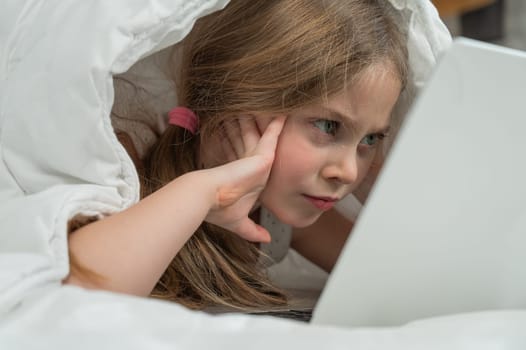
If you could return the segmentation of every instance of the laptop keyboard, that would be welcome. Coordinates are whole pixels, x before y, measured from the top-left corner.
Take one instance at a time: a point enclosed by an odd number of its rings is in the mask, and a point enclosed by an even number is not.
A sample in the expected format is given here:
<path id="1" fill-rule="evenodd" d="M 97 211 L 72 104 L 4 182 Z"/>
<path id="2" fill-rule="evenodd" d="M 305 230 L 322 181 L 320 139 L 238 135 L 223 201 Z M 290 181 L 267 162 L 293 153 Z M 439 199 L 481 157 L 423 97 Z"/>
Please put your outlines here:
<path id="1" fill-rule="evenodd" d="M 272 311 L 252 313 L 254 315 L 262 315 L 275 317 L 291 319 L 304 322 L 309 322 L 312 317 L 312 309 L 306 309 L 302 310 L 286 310 Z"/>

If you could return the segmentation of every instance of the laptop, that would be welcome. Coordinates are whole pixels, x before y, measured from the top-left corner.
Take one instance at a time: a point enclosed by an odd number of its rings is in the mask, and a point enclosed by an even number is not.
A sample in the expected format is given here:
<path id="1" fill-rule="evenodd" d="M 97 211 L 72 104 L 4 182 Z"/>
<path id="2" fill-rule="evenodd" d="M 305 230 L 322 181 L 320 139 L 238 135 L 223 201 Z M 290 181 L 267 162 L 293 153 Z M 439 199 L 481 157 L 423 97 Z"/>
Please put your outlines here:
<path id="1" fill-rule="evenodd" d="M 484 310 L 526 308 L 526 53 L 459 37 L 441 59 L 430 79 L 413 106 L 397 137 L 382 172 L 330 277 L 314 310 L 311 323 L 345 326 L 396 326 L 418 319 Z"/>

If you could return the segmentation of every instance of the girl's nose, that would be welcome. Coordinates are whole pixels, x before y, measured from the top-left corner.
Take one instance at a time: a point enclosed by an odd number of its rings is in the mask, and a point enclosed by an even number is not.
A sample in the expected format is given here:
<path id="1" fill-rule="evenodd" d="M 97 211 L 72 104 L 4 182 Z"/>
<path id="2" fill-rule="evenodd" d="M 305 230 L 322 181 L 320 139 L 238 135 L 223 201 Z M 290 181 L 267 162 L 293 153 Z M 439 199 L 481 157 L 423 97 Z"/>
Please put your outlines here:
<path id="1" fill-rule="evenodd" d="M 351 184 L 357 181 L 359 169 L 358 163 L 359 161 L 357 156 L 355 152 L 346 152 L 340 156 L 327 164 L 322 170 L 322 176 L 329 180 L 336 181 L 340 182 L 344 184 Z"/>

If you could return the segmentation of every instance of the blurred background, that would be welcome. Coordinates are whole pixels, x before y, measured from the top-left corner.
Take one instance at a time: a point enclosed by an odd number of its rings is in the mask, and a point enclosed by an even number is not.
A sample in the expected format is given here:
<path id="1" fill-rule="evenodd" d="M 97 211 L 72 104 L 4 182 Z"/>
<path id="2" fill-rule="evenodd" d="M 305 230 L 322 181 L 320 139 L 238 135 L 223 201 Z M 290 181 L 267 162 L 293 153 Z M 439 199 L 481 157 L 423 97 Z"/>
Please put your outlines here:
<path id="1" fill-rule="evenodd" d="M 479 40 L 490 42 L 517 49 L 526 50 L 526 0 L 432 0 L 449 29 L 454 37 L 460 35 Z"/>

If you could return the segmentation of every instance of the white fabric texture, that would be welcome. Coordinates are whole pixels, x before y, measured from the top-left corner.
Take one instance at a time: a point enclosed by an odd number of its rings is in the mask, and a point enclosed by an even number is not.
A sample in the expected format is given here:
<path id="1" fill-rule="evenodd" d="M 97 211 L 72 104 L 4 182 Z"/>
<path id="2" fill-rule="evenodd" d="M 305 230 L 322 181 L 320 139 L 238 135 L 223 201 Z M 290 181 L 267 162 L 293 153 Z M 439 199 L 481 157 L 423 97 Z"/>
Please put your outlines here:
<path id="1" fill-rule="evenodd" d="M 114 96 L 112 75 L 124 72 L 142 56 L 159 49 L 165 39 L 175 43 L 187 34 L 196 18 L 224 6 L 227 1 L 67 1 L 35 1 L 9 1 L 2 12 L 1 85 L 0 149 L 2 160 L 0 167 L 0 181 L 2 232 L 0 239 L 1 259 L 0 307 L 5 307 L 33 285 L 49 283 L 59 284 L 68 272 L 66 229 L 68 220 L 77 214 L 100 216 L 124 209 L 138 200 L 139 184 L 135 169 L 127 154 L 115 136 L 109 118 Z M 15 259 L 26 263 L 12 266 Z"/>
<path id="2" fill-rule="evenodd" d="M 68 273 L 67 222 L 77 214 L 98 217 L 122 210 L 138 200 L 139 187 L 137 174 L 130 159 L 116 137 L 109 118 L 114 99 L 113 75 L 123 73 L 140 59 L 179 41 L 187 34 L 198 17 L 223 7 L 228 0 L 5 0 L 0 15 L 0 349 L 29 349 L 47 347 L 56 349 L 125 347 L 132 349 L 190 348 L 195 349 L 226 348 L 234 349 L 300 346 L 305 349 L 355 347 L 373 349 L 449 348 L 525 348 L 525 315 L 519 312 L 475 314 L 418 322 L 400 328 L 351 330 L 312 326 L 282 320 L 244 316 L 212 316 L 190 311 L 171 303 L 62 286 L 61 281 Z M 449 38 L 433 7 L 426 1 L 394 1 L 408 27 L 416 87 L 422 83 Z"/>

